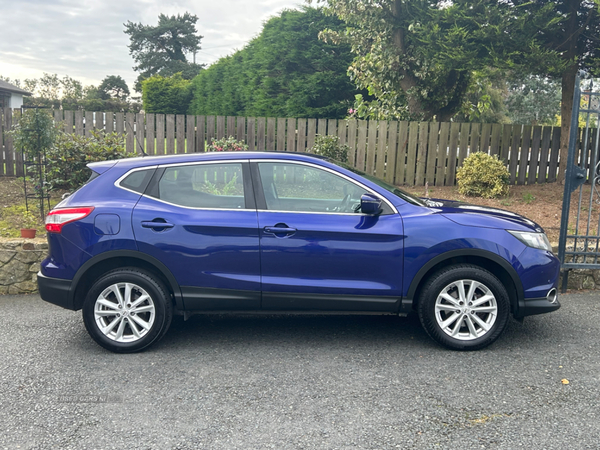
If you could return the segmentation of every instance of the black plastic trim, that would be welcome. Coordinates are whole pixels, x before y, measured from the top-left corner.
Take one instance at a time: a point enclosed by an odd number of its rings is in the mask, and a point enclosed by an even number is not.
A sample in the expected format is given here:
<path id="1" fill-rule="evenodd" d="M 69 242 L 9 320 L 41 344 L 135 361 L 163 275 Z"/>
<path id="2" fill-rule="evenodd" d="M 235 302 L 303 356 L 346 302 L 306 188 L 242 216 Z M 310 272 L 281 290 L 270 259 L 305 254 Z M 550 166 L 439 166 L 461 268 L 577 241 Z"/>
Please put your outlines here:
<path id="1" fill-rule="evenodd" d="M 69 293 L 69 302 L 73 305 L 73 309 L 79 309 L 82 307 L 76 304 L 74 297 L 78 284 L 81 279 L 89 269 L 98 263 L 108 259 L 123 257 L 137 258 L 145 261 L 156 267 L 167 279 L 174 294 L 176 305 L 178 309 L 184 309 L 183 299 L 181 294 L 181 290 L 177 281 L 169 269 L 161 262 L 155 258 L 145 253 L 132 250 L 116 250 L 102 253 L 92 258 L 82 265 L 75 275 L 72 281 L 72 288 Z"/>
<path id="2" fill-rule="evenodd" d="M 299 293 L 262 292 L 262 310 L 275 310 L 298 311 L 310 310 L 319 311 L 341 311 L 388 312 L 396 313 L 398 310 L 400 302 L 400 297 L 394 296 L 376 296 L 333 294 Z"/>
<path id="3" fill-rule="evenodd" d="M 196 287 L 192 286 L 181 286 L 181 291 L 184 299 L 186 311 L 192 311 L 197 310 L 201 311 L 222 310 L 259 310 L 261 302 L 261 291 L 255 291 L 211 288 Z"/>
<path id="4" fill-rule="evenodd" d="M 561 306 L 559 302 L 551 303 L 544 297 L 540 298 L 524 299 L 523 302 L 523 306 L 520 306 L 518 313 L 514 315 L 517 318 L 521 318 L 527 316 L 542 314 L 552 312 L 558 310 Z"/>
<path id="5" fill-rule="evenodd" d="M 44 276 L 41 272 L 38 272 L 37 279 L 39 294 L 42 300 L 62 307 L 67 309 L 74 310 L 76 309 L 73 304 L 71 292 L 72 282 L 71 280 L 53 278 Z"/>

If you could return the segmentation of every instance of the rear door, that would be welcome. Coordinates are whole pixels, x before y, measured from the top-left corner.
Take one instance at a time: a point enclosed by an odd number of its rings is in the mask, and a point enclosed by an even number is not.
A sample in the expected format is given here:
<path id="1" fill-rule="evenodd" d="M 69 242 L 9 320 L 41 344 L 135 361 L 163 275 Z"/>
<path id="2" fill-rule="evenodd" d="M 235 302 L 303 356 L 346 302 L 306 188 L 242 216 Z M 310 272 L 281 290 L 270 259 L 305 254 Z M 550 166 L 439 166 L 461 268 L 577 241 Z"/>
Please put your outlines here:
<path id="1" fill-rule="evenodd" d="M 252 161 L 252 171 L 257 196 L 261 251 L 263 309 L 282 310 L 397 311 L 401 295 L 403 252 L 403 228 L 401 218 L 391 205 L 385 204 L 383 214 L 376 216 L 366 216 L 357 211 L 361 195 L 371 190 L 329 169 L 309 164 L 290 161 Z"/>
<path id="2" fill-rule="evenodd" d="M 133 214 L 133 226 L 139 250 L 156 258 L 165 264 L 177 280 L 182 290 L 186 310 L 252 310 L 260 308 L 260 262 L 257 217 L 247 161 L 213 161 L 201 163 L 172 165 L 158 168 L 153 179 L 135 208 Z"/>

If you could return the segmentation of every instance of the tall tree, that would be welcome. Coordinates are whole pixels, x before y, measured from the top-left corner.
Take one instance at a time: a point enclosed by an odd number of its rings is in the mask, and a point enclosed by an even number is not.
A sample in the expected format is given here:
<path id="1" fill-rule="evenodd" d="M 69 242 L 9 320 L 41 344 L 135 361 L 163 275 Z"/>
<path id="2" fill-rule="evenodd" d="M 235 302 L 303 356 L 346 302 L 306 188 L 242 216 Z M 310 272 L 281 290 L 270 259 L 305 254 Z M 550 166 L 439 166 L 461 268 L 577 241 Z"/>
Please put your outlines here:
<path id="1" fill-rule="evenodd" d="M 128 96 L 129 98 L 130 92 L 126 82 L 121 76 L 116 75 L 109 75 L 111 76 L 106 76 L 98 87 L 98 89 L 102 94 L 105 99 L 114 98 L 120 100 L 126 100 Z"/>
<path id="2" fill-rule="evenodd" d="M 514 8 L 519 11 L 519 31 L 531 35 L 545 48 L 555 53 L 561 59 L 561 64 L 548 65 L 546 60 L 534 58 L 524 62 L 527 69 L 539 75 L 555 77 L 561 80 L 562 93 L 561 104 L 561 133 L 560 168 L 557 181 L 562 182 L 564 178 L 568 153 L 568 143 L 576 75 L 579 69 L 583 69 L 596 76 L 600 75 L 600 13 L 596 3 L 590 0 L 513 0 Z"/>
<path id="3" fill-rule="evenodd" d="M 282 117 L 317 117 L 338 118 L 345 117 L 358 91 L 345 72 L 353 59 L 349 45 L 335 45 L 318 40 L 318 34 L 324 27 L 342 31 L 344 24 L 338 18 L 325 16 L 321 8 L 306 7 L 301 10 L 286 10 L 266 22 L 261 33 L 243 49 L 219 61 L 200 73 L 193 81 L 193 100 L 189 111 L 195 114 L 240 115 Z"/>
<path id="4" fill-rule="evenodd" d="M 359 86 L 367 89 L 377 98 L 376 104 L 384 116 L 410 119 L 447 121 L 460 110 L 471 83 L 473 71 L 482 70 L 501 61 L 504 66 L 510 66 L 513 56 L 505 42 L 505 31 L 509 3 L 489 0 L 455 0 L 451 2 L 442 2 L 435 0 L 326 0 L 329 6 L 327 12 L 343 20 L 349 26 L 342 32 L 325 30 L 321 37 L 332 42 L 349 43 L 356 56 L 349 69 L 349 73 Z"/>
<path id="5" fill-rule="evenodd" d="M 200 43 L 203 36 L 197 34 L 196 24 L 198 17 L 186 11 L 183 15 L 171 16 L 160 14 L 156 26 L 140 24 L 129 21 L 125 25 L 124 33 L 128 34 L 130 39 L 129 50 L 136 64 L 134 70 L 140 72 L 136 84 L 136 91 L 141 92 L 141 81 L 153 75 L 170 76 L 181 72 L 184 79 L 192 79 L 204 66 L 187 61 L 186 54 L 194 54 L 200 50 Z"/>

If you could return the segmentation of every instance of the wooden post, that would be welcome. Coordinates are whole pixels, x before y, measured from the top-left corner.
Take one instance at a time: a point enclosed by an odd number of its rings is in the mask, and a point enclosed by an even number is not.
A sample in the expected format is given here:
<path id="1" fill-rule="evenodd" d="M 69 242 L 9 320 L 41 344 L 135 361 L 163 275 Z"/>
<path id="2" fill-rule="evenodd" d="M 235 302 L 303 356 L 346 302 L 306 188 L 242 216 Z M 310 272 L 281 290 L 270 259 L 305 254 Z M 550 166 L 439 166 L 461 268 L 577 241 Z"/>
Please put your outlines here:
<path id="1" fill-rule="evenodd" d="M 286 131 L 286 122 L 285 118 L 277 118 L 277 134 L 276 151 L 285 151 Z"/>
<path id="2" fill-rule="evenodd" d="M 129 154 L 135 151 L 134 134 L 134 113 L 128 112 L 126 115 L 125 129 L 126 141 L 126 150 Z M 88 136 L 88 123 L 91 124 L 87 119 L 88 117 L 88 113 L 86 113 L 86 136 Z"/>
<path id="3" fill-rule="evenodd" d="M 297 143 L 296 152 L 306 152 L 306 130 L 307 120 L 304 118 L 299 118 L 297 128 Z"/>
<path id="4" fill-rule="evenodd" d="M 186 153 L 192 153 L 196 152 L 196 145 L 195 138 L 196 132 L 195 115 L 187 115 L 186 120 Z"/>
<path id="5" fill-rule="evenodd" d="M 370 175 L 374 175 L 375 165 L 375 159 L 376 147 L 378 132 L 378 122 L 374 120 L 368 122 L 368 126 L 367 133 L 368 140 L 366 158 L 366 172 Z"/>
<path id="6" fill-rule="evenodd" d="M 366 120 L 358 120 L 358 132 L 357 145 L 356 160 L 355 167 L 363 172 L 365 170 L 365 166 L 366 148 L 367 143 L 368 123 Z"/>
<path id="7" fill-rule="evenodd" d="M 166 154 L 175 154 L 175 115 L 171 114 L 166 114 Z"/>
<path id="8" fill-rule="evenodd" d="M 262 117 L 261 117 L 257 119 L 257 146 L 256 150 L 260 151 L 264 151 L 266 147 L 266 137 L 265 130 L 266 122 L 266 118 Z"/>
<path id="9" fill-rule="evenodd" d="M 180 114 L 176 115 L 176 154 L 182 154 L 186 152 L 185 129 L 185 116 Z"/>
<path id="10" fill-rule="evenodd" d="M 429 122 L 420 122 L 419 127 L 419 133 L 417 155 L 416 165 L 415 186 L 423 186 L 425 182 L 425 172 L 427 153 L 427 141 L 429 129 Z"/>
<path id="11" fill-rule="evenodd" d="M 149 113 L 146 116 L 146 153 L 149 155 L 155 155 L 155 147 L 156 149 L 155 140 L 155 114 Z"/>
<path id="12" fill-rule="evenodd" d="M 137 155 L 142 156 L 146 150 L 145 149 L 145 115 L 141 113 L 137 113 L 136 115 L 135 134 L 134 151 Z"/>
<path id="13" fill-rule="evenodd" d="M 398 121 L 390 121 L 388 124 L 388 132 L 387 147 L 386 156 L 385 175 L 385 179 L 389 184 L 394 184 L 397 156 L 397 141 Z"/>
<path id="14" fill-rule="evenodd" d="M 386 163 L 386 149 L 388 142 L 388 122 L 384 120 L 379 121 L 378 129 L 378 133 L 377 152 L 375 158 L 375 176 L 381 179 L 385 179 Z"/>
<path id="15" fill-rule="evenodd" d="M 458 149 L 458 141 L 459 137 L 460 123 L 452 123 L 450 127 L 450 138 L 448 154 L 447 170 L 447 174 L 446 178 L 445 185 L 454 185 L 456 181 L 457 153 Z"/>
<path id="16" fill-rule="evenodd" d="M 165 114 L 158 114 L 154 117 L 156 117 L 156 155 L 162 155 L 166 154 L 165 144 L 166 146 L 165 137 L 165 118 L 166 120 Z"/>
<path id="17" fill-rule="evenodd" d="M 358 124 L 356 119 L 349 119 L 347 122 L 347 140 L 346 142 L 349 147 L 348 163 L 351 167 L 355 167 L 356 155 L 356 150 L 357 128 Z"/>
<path id="18" fill-rule="evenodd" d="M 196 125 L 197 129 L 196 136 L 196 152 L 205 152 L 206 148 L 205 147 L 206 142 L 205 127 L 205 115 L 196 115 Z"/>
<path id="19" fill-rule="evenodd" d="M 268 151 L 272 151 L 276 150 L 275 145 L 275 131 L 276 119 L 274 118 L 267 118 L 267 127 L 266 146 L 266 150 Z"/>
<path id="20" fill-rule="evenodd" d="M 287 134 L 286 151 L 291 152 L 296 152 L 296 119 L 292 118 L 287 118 Z"/>
<path id="21" fill-rule="evenodd" d="M 443 185 L 444 173 L 443 160 L 445 163 L 445 157 L 442 157 L 442 148 L 438 144 L 440 124 L 437 121 L 429 124 L 430 125 L 427 148 L 428 148 L 427 155 L 427 159 L 425 173 L 425 178 L 428 185 L 433 186 L 437 177 L 439 179 L 441 173 L 441 181 Z"/>
<path id="22" fill-rule="evenodd" d="M 547 181 L 548 155 L 549 157 L 550 143 L 552 130 L 552 126 L 545 126 L 543 129 L 540 156 L 540 161 L 538 174 L 537 179 L 537 183 L 546 183 Z"/>

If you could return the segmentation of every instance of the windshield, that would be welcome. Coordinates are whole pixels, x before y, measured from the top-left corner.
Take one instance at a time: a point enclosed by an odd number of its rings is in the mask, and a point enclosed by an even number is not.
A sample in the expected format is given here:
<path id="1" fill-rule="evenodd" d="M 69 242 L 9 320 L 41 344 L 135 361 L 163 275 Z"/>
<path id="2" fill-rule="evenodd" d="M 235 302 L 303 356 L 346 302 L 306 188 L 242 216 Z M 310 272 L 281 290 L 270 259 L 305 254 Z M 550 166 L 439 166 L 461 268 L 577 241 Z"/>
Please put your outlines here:
<path id="1" fill-rule="evenodd" d="M 412 204 L 419 206 L 427 206 L 427 203 L 425 201 L 382 180 L 367 174 L 364 172 L 339 161 L 329 160 L 332 162 L 363 177 L 381 187 L 405 201 Z"/>

